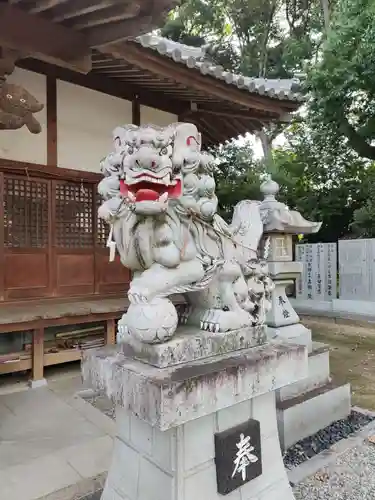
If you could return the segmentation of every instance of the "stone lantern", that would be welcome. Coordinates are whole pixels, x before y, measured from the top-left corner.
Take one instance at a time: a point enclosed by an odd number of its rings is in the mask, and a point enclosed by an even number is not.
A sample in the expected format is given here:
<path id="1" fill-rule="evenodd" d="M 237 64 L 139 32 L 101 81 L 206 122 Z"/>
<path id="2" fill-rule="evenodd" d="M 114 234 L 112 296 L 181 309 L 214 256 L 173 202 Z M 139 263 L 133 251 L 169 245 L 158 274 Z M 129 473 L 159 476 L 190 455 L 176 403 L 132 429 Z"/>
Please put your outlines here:
<path id="1" fill-rule="evenodd" d="M 317 233 L 322 223 L 306 221 L 299 212 L 291 210 L 284 204 L 276 200 L 276 196 L 280 186 L 269 177 L 260 187 L 265 200 L 260 204 L 264 228 L 263 251 L 267 257 L 270 275 L 275 285 L 271 301 L 271 307 L 266 320 L 269 339 L 308 346 L 308 376 L 303 380 L 276 391 L 277 418 L 280 443 L 283 451 L 300 440 L 312 435 L 337 420 L 346 418 L 351 410 L 350 384 L 336 386 L 331 382 L 329 360 L 329 346 L 312 341 L 311 331 L 302 324 L 298 315 L 287 297 L 286 290 L 302 272 L 303 263 L 293 261 L 293 235 Z"/>
<path id="2" fill-rule="evenodd" d="M 261 207 L 261 211 L 264 223 L 264 244 L 268 246 L 268 259 L 270 276 L 276 285 L 272 295 L 272 306 L 267 316 L 268 334 L 271 339 L 276 338 L 306 345 L 311 351 L 311 332 L 301 323 L 298 315 L 291 304 L 286 293 L 286 287 L 293 284 L 296 278 L 302 273 L 303 263 L 293 261 L 293 235 L 304 234 L 310 234 L 318 232 L 321 226 L 321 222 L 312 222 L 305 220 L 299 212 L 290 210 L 285 204 L 277 201 L 276 196 L 279 191 L 279 185 L 269 177 L 261 186 L 261 191 L 264 197 Z"/>

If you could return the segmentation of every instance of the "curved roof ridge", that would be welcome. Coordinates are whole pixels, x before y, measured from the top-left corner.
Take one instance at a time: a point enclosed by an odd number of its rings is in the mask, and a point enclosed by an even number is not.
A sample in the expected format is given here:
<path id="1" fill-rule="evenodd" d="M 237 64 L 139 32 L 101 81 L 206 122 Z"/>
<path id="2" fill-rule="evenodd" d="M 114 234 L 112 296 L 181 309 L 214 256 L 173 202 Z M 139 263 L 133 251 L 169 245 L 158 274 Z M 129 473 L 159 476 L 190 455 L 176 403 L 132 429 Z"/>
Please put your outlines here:
<path id="1" fill-rule="evenodd" d="M 270 97 L 282 100 L 303 101 L 304 99 L 300 89 L 300 81 L 298 78 L 282 79 L 271 79 L 255 77 L 248 77 L 238 74 L 226 71 L 223 67 L 210 62 L 206 57 L 206 51 L 205 47 L 193 47 L 152 34 L 138 36 L 135 40 L 145 48 L 155 50 L 160 54 L 172 59 L 177 63 L 185 64 L 190 69 L 194 69 L 199 70 L 202 74 L 211 76 L 217 79 L 224 80 L 227 85 L 234 85 L 251 93 Z"/>

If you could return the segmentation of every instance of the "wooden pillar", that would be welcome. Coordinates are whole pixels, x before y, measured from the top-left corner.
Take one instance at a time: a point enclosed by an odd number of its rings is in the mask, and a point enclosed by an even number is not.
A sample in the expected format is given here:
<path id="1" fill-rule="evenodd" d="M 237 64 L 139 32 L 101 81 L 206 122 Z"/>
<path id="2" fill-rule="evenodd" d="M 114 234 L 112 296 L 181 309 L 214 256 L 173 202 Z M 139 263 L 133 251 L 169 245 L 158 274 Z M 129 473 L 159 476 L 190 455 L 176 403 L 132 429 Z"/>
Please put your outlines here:
<path id="1" fill-rule="evenodd" d="M 137 96 L 136 95 L 134 99 L 132 102 L 132 123 L 135 125 L 139 126 L 141 123 L 140 108 L 139 97 Z"/>
<path id="2" fill-rule="evenodd" d="M 106 345 L 114 345 L 116 342 L 116 324 L 115 319 L 108 319 L 106 323 L 105 342 Z"/>
<path id="3" fill-rule="evenodd" d="M 44 327 L 39 327 L 41 328 L 37 328 L 33 331 L 32 344 L 32 373 L 31 386 L 35 387 L 42 384 L 38 383 L 44 381 Z"/>
<path id="4" fill-rule="evenodd" d="M 47 164 L 50 166 L 57 166 L 58 161 L 57 148 L 57 89 L 56 78 L 53 76 L 47 76 L 46 87 L 47 113 Z"/>

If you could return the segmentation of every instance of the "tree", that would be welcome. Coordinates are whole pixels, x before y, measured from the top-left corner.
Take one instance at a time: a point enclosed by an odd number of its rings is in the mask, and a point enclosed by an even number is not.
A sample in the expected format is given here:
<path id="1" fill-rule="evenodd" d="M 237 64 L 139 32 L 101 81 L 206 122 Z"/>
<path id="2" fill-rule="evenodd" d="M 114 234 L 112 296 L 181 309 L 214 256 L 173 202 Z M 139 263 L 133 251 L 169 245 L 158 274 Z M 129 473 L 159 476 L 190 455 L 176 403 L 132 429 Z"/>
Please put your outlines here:
<path id="1" fill-rule="evenodd" d="M 281 129 L 272 125 L 258 134 L 264 145 L 265 161 L 255 160 L 250 146 L 233 143 L 219 148 L 221 159 L 217 166 L 216 178 L 221 214 L 228 219 L 236 202 L 243 198 L 260 199 L 259 187 L 265 171 L 272 172 L 273 177 L 281 186 L 279 199 L 311 220 L 323 220 L 322 228 L 316 239 L 322 241 L 335 241 L 355 230 L 359 234 L 364 234 L 363 207 L 371 214 L 367 199 L 371 191 L 369 179 L 373 174 L 373 165 L 362 157 L 372 158 L 354 146 L 354 136 L 344 132 L 343 124 L 348 123 L 366 146 L 372 148 L 370 130 L 375 121 L 367 118 L 372 114 L 375 102 L 369 89 L 375 70 L 375 50 L 370 49 L 375 31 L 372 27 L 370 0 L 339 0 L 337 9 L 332 0 L 225 0 L 183 0 L 162 31 L 163 35 L 180 42 L 207 47 L 209 57 L 226 69 L 246 75 L 280 78 L 290 77 L 310 65 L 305 89 L 309 95 L 307 119 L 292 124 L 286 131 L 287 143 L 281 148 L 272 151 L 272 140 Z M 370 72 L 362 66 L 370 60 Z M 361 19 L 355 19 L 356 6 Z"/>
<path id="2" fill-rule="evenodd" d="M 208 52 L 216 63 L 223 65 L 225 69 L 235 71 L 247 76 L 275 78 L 291 77 L 297 71 L 301 71 L 305 60 L 310 60 L 319 45 L 319 36 L 323 23 L 322 13 L 319 0 L 207 0 L 182 0 L 180 6 L 171 14 L 167 23 L 161 30 L 162 36 L 193 45 L 208 45 Z"/>
<path id="3" fill-rule="evenodd" d="M 352 224 L 355 216 L 364 207 L 369 207 L 369 200 L 375 193 L 375 166 L 358 157 L 355 152 L 348 151 L 345 144 L 334 152 L 330 146 L 329 140 L 317 142 L 312 132 L 304 122 L 295 122 L 285 132 L 287 142 L 283 147 L 273 150 L 272 178 L 280 185 L 279 201 L 283 202 L 292 209 L 296 209 L 307 219 L 324 222 L 318 234 L 310 237 L 309 241 L 336 241 L 340 238 L 350 235 L 356 229 L 355 235 L 365 235 L 364 231 L 357 225 Z M 215 156 L 219 159 L 215 174 L 220 213 L 229 221 L 234 205 L 242 199 L 261 199 L 260 185 L 269 167 L 261 160 L 254 158 L 253 151 L 249 144 L 238 145 L 234 142 L 220 147 L 215 152 Z"/>
<path id="4" fill-rule="evenodd" d="M 320 62 L 313 65 L 308 73 L 306 88 L 311 97 L 308 119 L 315 130 L 319 131 L 321 136 L 330 137 L 332 147 L 337 147 L 345 138 L 348 146 L 356 151 L 359 156 L 375 160 L 375 147 L 372 143 L 375 138 L 375 15 L 375 5 L 373 0 L 340 0 L 330 26 Z"/>
<path id="5" fill-rule="evenodd" d="M 244 199 L 261 200 L 260 186 L 264 172 L 264 166 L 262 162 L 255 160 L 252 148 L 249 144 L 239 145 L 233 142 L 221 146 L 215 149 L 213 153 L 218 160 L 214 173 L 216 182 L 216 192 L 219 202 L 219 214 L 226 220 L 230 222 L 234 206 L 240 201 Z"/>
<path id="6" fill-rule="evenodd" d="M 310 238 L 311 241 L 336 241 L 340 238 L 348 236 L 351 232 L 354 213 L 363 206 L 368 198 L 371 181 L 374 176 L 374 165 L 361 158 L 353 151 L 348 149 L 346 144 L 342 141 L 336 148 L 332 148 L 329 136 L 317 139 L 314 130 L 309 129 L 309 123 L 299 122 L 292 125 L 286 132 L 287 143 L 283 149 L 274 152 L 275 166 L 279 175 L 274 178 L 282 187 L 283 200 L 287 205 L 300 211 L 306 218 L 323 222 L 322 227 L 318 234 Z"/>

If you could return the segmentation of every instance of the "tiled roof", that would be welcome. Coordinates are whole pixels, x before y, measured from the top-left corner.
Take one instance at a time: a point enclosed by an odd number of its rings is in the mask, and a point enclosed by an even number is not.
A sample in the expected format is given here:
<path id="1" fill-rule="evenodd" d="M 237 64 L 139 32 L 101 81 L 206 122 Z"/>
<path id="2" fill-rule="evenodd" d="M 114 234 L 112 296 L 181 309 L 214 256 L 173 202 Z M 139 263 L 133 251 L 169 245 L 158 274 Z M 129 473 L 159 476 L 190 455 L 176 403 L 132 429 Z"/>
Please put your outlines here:
<path id="1" fill-rule="evenodd" d="M 185 64 L 188 68 L 198 70 L 205 75 L 209 75 L 220 80 L 224 80 L 229 85 L 234 85 L 241 89 L 246 89 L 251 93 L 262 95 L 282 100 L 303 101 L 303 97 L 300 91 L 300 80 L 296 78 L 292 79 L 272 79 L 247 77 L 232 73 L 224 70 L 222 66 L 215 65 L 207 59 L 206 53 L 204 48 L 198 48 L 189 46 L 154 35 L 149 34 L 137 37 L 136 41 L 146 48 L 154 50 L 162 55 L 172 59 L 177 63 Z"/>

